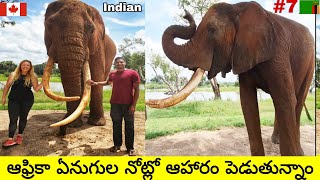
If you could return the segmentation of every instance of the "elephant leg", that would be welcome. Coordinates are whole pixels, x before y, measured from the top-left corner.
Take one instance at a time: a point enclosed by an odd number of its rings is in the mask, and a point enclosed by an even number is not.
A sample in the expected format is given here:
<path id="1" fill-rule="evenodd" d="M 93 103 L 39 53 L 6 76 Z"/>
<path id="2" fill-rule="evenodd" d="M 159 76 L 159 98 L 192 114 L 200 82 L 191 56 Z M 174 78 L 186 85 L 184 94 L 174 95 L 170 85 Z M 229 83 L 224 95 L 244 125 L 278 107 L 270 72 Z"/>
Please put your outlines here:
<path id="1" fill-rule="evenodd" d="M 64 137 L 66 134 L 67 129 L 67 125 L 63 125 L 65 126 L 60 126 L 58 136 L 60 137 Z"/>
<path id="2" fill-rule="evenodd" d="M 69 124 L 68 125 L 60 126 L 58 136 L 63 137 L 66 135 L 67 127 L 72 127 L 76 128 L 81 126 L 83 125 L 82 116 L 83 115 L 79 116 L 76 120 Z M 64 119 L 71 115 L 75 110 L 78 106 L 79 102 L 77 101 L 75 102 L 67 102 L 67 110 L 68 110 L 66 115 L 65 115 L 63 119 Z"/>
<path id="3" fill-rule="evenodd" d="M 274 129 L 272 134 L 271 139 L 274 144 L 279 144 L 280 142 L 280 134 L 279 121 L 276 114 L 275 113 L 274 125 Z"/>
<path id="4" fill-rule="evenodd" d="M 297 95 L 296 115 L 296 125 L 297 123 L 296 131 L 298 138 L 298 146 L 300 153 L 298 154 L 304 155 L 303 149 L 302 149 L 300 141 L 300 125 L 301 113 L 303 109 L 303 106 L 305 102 L 309 89 L 313 74 L 313 71 L 308 71 L 308 72 L 300 88 L 300 90 Z"/>
<path id="5" fill-rule="evenodd" d="M 250 147 L 251 153 L 254 156 L 261 156 L 265 155 L 264 149 L 262 141 L 261 132 L 259 113 L 257 98 L 257 94 L 256 85 L 254 79 L 250 77 L 249 73 L 244 73 L 239 75 L 240 90 L 240 94 L 241 104 L 242 109 L 246 125 L 249 138 Z"/>
<path id="6" fill-rule="evenodd" d="M 113 60 L 116 54 L 116 47 L 114 43 L 108 35 L 105 35 L 104 44 L 100 46 L 101 50 L 100 49 L 100 53 L 96 53 L 95 55 L 90 56 L 91 62 L 90 66 L 92 79 L 97 82 L 98 81 L 104 81 L 106 80 L 111 68 Z M 88 120 L 88 123 L 94 125 L 105 125 L 106 121 L 103 113 L 103 87 L 101 86 L 92 86 L 92 89 L 90 105 L 90 116 Z"/>
<path id="7" fill-rule="evenodd" d="M 106 124 L 106 120 L 104 116 L 103 105 L 103 86 L 92 86 L 91 92 L 90 109 L 90 115 L 87 123 L 90 124 L 97 126 L 102 126 Z M 90 55 L 90 63 L 91 77 L 93 81 L 98 82 L 104 81 L 105 79 L 103 78 L 105 69 L 104 66 L 104 51 L 103 51 L 99 49 L 96 54 L 92 55 Z"/>
<path id="8" fill-rule="evenodd" d="M 304 152 L 301 146 L 300 139 L 300 118 L 303 107 L 304 101 L 305 103 L 305 98 L 301 97 L 299 97 L 297 98 L 296 113 L 296 131 L 298 142 L 297 140 L 299 155 L 304 155 Z"/>
<path id="9" fill-rule="evenodd" d="M 273 94 L 271 90 L 271 95 L 273 99 L 274 104 L 276 113 L 277 118 L 278 117 L 280 133 L 280 151 L 281 155 L 301 155 L 300 152 L 299 141 L 297 132 L 296 113 L 295 114 L 296 100 L 294 93 L 290 95 L 289 93 L 280 95 L 280 93 L 275 93 Z"/>
<path id="10" fill-rule="evenodd" d="M 268 86 L 270 94 L 272 98 L 275 109 L 276 116 L 278 123 L 278 128 L 280 132 L 280 151 L 281 155 L 301 155 L 300 146 L 300 141 L 297 132 L 296 113 L 296 109 L 297 101 L 292 73 L 289 62 L 283 59 L 274 59 L 268 63 L 264 63 L 260 68 L 260 72 L 263 76 Z"/>
<path id="11" fill-rule="evenodd" d="M 102 107 L 102 102 L 103 96 L 102 98 L 103 87 L 101 86 L 94 86 L 92 89 L 92 94 L 90 104 L 90 115 L 88 120 L 88 124 L 89 124 L 97 126 L 103 126 L 106 124 L 106 120 L 104 116 L 103 105 Z"/>
<path id="12" fill-rule="evenodd" d="M 112 64 L 114 58 L 116 54 L 116 47 L 114 43 L 111 38 L 107 35 L 105 37 L 105 66 L 105 70 L 104 79 L 108 79 L 108 77 Z"/>

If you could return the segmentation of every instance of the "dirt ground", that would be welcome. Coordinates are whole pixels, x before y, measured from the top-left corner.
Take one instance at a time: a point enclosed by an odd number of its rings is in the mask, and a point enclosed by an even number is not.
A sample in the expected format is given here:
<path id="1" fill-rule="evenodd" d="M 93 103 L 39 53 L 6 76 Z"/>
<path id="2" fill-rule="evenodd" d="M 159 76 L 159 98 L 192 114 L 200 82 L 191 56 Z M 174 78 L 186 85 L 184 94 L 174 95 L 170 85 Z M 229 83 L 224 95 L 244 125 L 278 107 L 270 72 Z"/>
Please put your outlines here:
<path id="1" fill-rule="evenodd" d="M 83 118 L 85 122 L 83 126 L 79 128 L 68 128 L 67 135 L 63 138 L 58 137 L 57 134 L 60 128 L 53 128 L 48 126 L 51 124 L 57 122 L 63 118 L 65 111 L 33 110 L 29 113 L 27 126 L 24 132 L 24 139 L 23 144 L 14 146 L 9 148 L 0 148 L 0 155 L 3 156 L 68 156 L 127 156 L 124 140 L 120 153 L 110 153 L 109 148 L 113 146 L 112 135 L 112 123 L 108 112 L 104 112 L 107 119 L 107 124 L 104 126 L 93 126 L 86 123 L 88 116 L 88 112 L 84 113 Z M 134 145 L 137 155 L 145 155 L 145 112 L 135 112 L 135 143 Z M 7 111 L 0 111 L 0 143 L 4 142 L 8 136 L 8 128 L 9 120 Z"/>
<path id="2" fill-rule="evenodd" d="M 107 126 L 92 126 L 85 123 L 84 124 L 81 128 L 68 128 L 66 137 L 62 138 L 57 136 L 58 128 L 52 128 L 48 126 L 62 119 L 64 115 L 64 111 L 36 111 L 32 110 L 29 115 L 28 123 L 24 133 L 24 140 L 23 144 L 14 146 L 9 148 L 0 148 L 0 156 L 27 156 L 31 155 L 36 156 L 126 156 L 125 147 L 123 144 L 121 153 L 111 153 L 108 149 L 113 146 L 112 135 L 112 125 L 109 112 L 104 112 L 107 119 Z M 193 155 L 203 156 L 208 155 L 220 156 L 231 155 L 249 156 L 250 152 L 248 138 L 246 128 L 225 128 L 215 131 L 182 132 L 172 135 L 145 141 L 145 116 L 144 112 L 136 112 L 135 117 L 135 149 L 138 155 L 153 155 L 157 156 L 164 155 L 172 156 Z M 301 126 L 301 137 L 302 147 L 306 155 L 311 156 L 315 154 L 315 126 Z M 266 155 L 271 156 L 275 156 L 279 155 L 279 146 L 271 143 L 272 127 L 263 127 L 262 130 L 263 141 Z M 8 135 L 8 128 L 9 120 L 7 111 L 0 111 L 0 142 L 4 142 Z M 317 134 L 317 152 L 320 153 L 320 134 Z M 84 112 L 84 122 L 88 119 L 88 112 Z M 318 132 L 320 131 L 320 122 L 318 119 L 317 124 Z M 317 112 L 317 117 L 320 118 L 320 112 Z"/>
<path id="3" fill-rule="evenodd" d="M 222 129 L 215 131 L 182 132 L 169 136 L 162 137 L 146 141 L 146 155 L 183 156 L 195 155 L 200 156 L 250 156 L 250 148 L 246 128 L 222 128 Z M 315 156 L 315 126 L 301 126 L 301 142 L 305 155 L 310 156 Z M 279 156 L 280 154 L 279 145 L 273 144 L 271 141 L 271 135 L 274 127 L 262 127 L 262 134 L 265 153 L 268 156 Z"/>

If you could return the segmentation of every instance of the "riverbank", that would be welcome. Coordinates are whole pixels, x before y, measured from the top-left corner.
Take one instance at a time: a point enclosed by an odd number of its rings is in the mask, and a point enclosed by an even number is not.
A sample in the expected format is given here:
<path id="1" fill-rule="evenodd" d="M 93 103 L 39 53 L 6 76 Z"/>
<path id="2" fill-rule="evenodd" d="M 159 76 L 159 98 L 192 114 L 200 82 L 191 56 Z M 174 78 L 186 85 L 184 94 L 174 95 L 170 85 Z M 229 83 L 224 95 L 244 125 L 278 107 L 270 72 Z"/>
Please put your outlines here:
<path id="1" fill-rule="evenodd" d="M 65 110 L 66 108 L 66 104 L 65 102 L 55 101 L 47 97 L 45 93 L 42 90 L 34 94 L 34 97 L 35 101 L 32 107 L 32 110 Z M 110 109 L 110 105 L 111 89 L 107 90 L 103 90 L 103 106 L 104 110 L 109 111 Z M 145 109 L 145 91 L 142 89 L 140 92 L 139 98 L 136 106 L 136 110 L 139 111 L 144 111 Z M 7 110 L 7 102 L 5 106 L 1 105 L 0 106 L 0 110 Z M 64 96 L 64 94 L 62 93 L 56 93 L 56 94 Z M 86 110 L 89 110 L 89 104 L 86 108 Z M 0 94 L 2 94 L 2 90 L 0 90 Z"/>

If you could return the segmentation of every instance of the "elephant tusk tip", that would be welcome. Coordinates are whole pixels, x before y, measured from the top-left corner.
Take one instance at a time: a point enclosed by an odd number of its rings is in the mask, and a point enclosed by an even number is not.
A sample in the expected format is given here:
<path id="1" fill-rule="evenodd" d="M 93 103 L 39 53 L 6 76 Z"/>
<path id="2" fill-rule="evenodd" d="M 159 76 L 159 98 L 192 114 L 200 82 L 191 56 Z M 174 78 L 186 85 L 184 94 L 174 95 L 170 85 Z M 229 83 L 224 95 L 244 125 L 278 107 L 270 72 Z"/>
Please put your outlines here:
<path id="1" fill-rule="evenodd" d="M 148 107 L 155 108 L 161 108 L 160 105 L 160 101 L 157 99 L 150 99 L 145 102 L 145 103 Z"/>
<path id="2" fill-rule="evenodd" d="M 57 123 L 53 123 L 55 124 L 51 124 L 50 127 L 57 127 L 61 126 Z"/>
<path id="3" fill-rule="evenodd" d="M 78 100 L 80 100 L 80 96 L 76 96 L 74 97 L 75 101 Z"/>

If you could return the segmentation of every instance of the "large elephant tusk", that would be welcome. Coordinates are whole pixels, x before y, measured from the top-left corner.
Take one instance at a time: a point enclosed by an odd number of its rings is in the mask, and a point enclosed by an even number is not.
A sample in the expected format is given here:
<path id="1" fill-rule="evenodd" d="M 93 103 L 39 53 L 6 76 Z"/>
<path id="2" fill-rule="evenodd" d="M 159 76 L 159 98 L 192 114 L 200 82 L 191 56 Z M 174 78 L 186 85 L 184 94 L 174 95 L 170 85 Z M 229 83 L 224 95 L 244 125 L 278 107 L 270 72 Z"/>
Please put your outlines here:
<path id="1" fill-rule="evenodd" d="M 91 79 L 90 70 L 88 61 L 86 61 L 83 66 L 83 77 L 84 89 L 82 98 L 80 103 L 76 110 L 68 117 L 66 119 L 62 120 L 59 122 L 49 125 L 52 127 L 62 126 L 70 123 L 75 120 L 75 119 L 81 115 L 88 103 L 90 97 L 91 91 L 91 85 L 90 85 L 86 82 Z"/>
<path id="2" fill-rule="evenodd" d="M 50 56 L 48 60 L 48 61 L 45 67 L 43 74 L 42 81 L 45 94 L 50 98 L 57 101 L 67 101 L 67 102 L 71 101 L 75 101 L 80 99 L 80 97 L 79 96 L 69 97 L 65 97 L 54 94 L 49 87 L 49 82 L 52 71 L 53 66 L 54 64 L 53 60 Z"/>
<path id="3" fill-rule="evenodd" d="M 163 99 L 151 99 L 146 101 L 146 105 L 153 108 L 165 108 L 173 106 L 179 103 L 185 99 L 191 94 L 201 81 L 202 78 L 205 71 L 203 69 L 199 68 L 194 73 L 189 81 L 184 87 L 182 90 L 170 97 Z"/>

